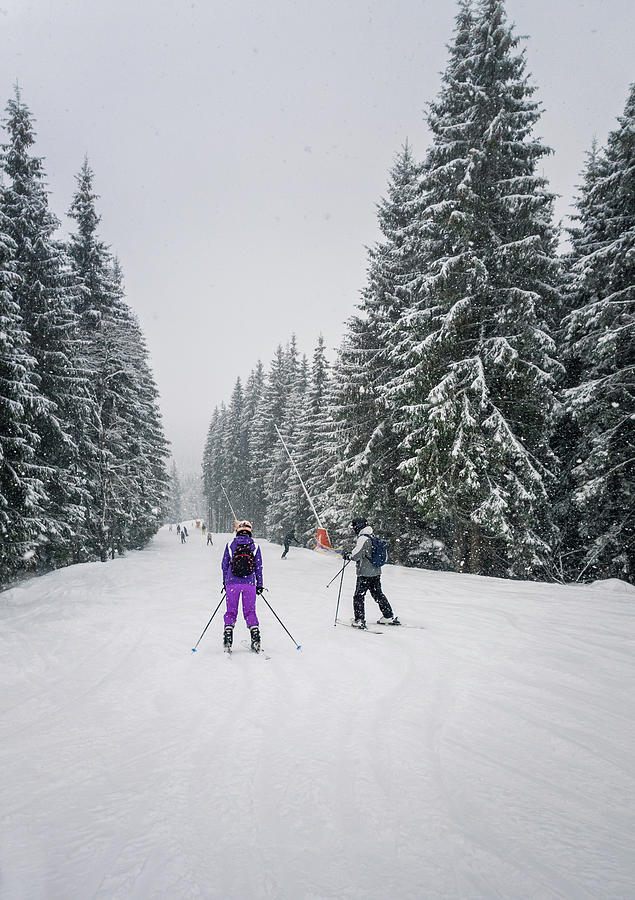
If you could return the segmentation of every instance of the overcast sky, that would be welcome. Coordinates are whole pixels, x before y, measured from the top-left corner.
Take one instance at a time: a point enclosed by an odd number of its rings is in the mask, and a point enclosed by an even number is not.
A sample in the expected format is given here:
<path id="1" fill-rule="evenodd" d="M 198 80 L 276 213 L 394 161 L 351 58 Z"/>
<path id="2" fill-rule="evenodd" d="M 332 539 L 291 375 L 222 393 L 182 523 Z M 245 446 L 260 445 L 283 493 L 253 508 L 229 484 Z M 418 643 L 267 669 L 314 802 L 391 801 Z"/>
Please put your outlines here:
<path id="1" fill-rule="evenodd" d="M 321 331 L 332 351 L 365 283 L 366 247 L 377 239 L 376 204 L 384 193 L 391 161 L 406 137 L 420 159 L 430 139 L 423 118 L 424 106 L 438 91 L 456 11 L 454 0 L 200 0 L 0 0 L 0 102 L 10 98 L 16 79 L 36 121 L 38 154 L 44 157 L 53 209 L 68 230 L 67 212 L 84 154 L 94 170 L 103 237 L 121 260 L 129 302 L 141 319 L 161 397 L 166 431 L 181 470 L 198 470 L 212 407 L 229 398 L 236 376 L 246 377 L 260 357 L 267 366 L 278 344 L 296 332 L 301 349 L 310 355 Z M 635 5 L 631 0 L 508 0 L 507 11 L 519 34 L 529 36 L 526 58 L 545 109 L 538 131 L 555 152 L 543 169 L 558 195 L 557 218 L 567 216 L 587 149 L 595 135 L 602 144 L 623 110 L 633 73 Z"/>

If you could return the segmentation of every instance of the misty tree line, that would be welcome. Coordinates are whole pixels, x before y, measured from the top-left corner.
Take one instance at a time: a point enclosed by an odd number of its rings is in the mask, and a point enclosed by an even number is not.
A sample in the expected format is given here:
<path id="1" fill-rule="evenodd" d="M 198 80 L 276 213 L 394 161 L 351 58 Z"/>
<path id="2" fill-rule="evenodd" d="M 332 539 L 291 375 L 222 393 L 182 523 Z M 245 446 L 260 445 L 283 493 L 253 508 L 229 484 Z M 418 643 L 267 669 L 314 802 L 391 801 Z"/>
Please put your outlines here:
<path id="1" fill-rule="evenodd" d="M 314 519 L 273 427 L 278 424 L 333 539 L 342 539 L 352 514 L 366 514 L 377 531 L 391 539 L 392 561 L 481 574 L 566 580 L 617 577 L 634 581 L 635 284 L 635 87 L 631 87 L 625 110 L 603 148 L 592 146 L 582 178 L 568 253 L 558 255 L 559 232 L 553 220 L 553 195 L 540 171 L 540 161 L 550 151 L 534 133 L 541 109 L 527 75 L 524 54 L 506 18 L 503 0 L 459 0 L 454 37 L 440 91 L 426 114 L 433 139 L 423 161 L 416 160 L 407 144 L 398 152 L 378 214 L 381 239 L 369 252 L 367 283 L 332 366 L 328 366 L 321 339 L 310 363 L 299 353 L 294 339 L 279 348 L 266 373 L 260 362 L 243 385 L 238 379 L 229 403 L 214 410 L 203 458 L 204 487 L 213 528 L 230 529 L 233 520 L 219 487 L 223 484 L 238 515 L 251 518 L 258 532 L 276 541 L 291 526 L 304 541 L 316 533 Z"/>
<path id="2" fill-rule="evenodd" d="M 140 324 L 125 300 L 121 269 L 99 236 L 92 172 L 86 160 L 82 166 L 68 214 L 76 226 L 67 243 L 55 237 L 60 224 L 49 208 L 42 158 L 33 155 L 34 134 L 33 119 L 17 88 L 8 104 L 4 123 L 8 141 L 2 145 L 0 203 L 0 585 L 27 571 L 41 571 L 91 559 L 106 559 L 129 548 L 143 547 L 161 524 L 168 480 L 165 466 L 167 448 L 158 407 L 158 397 Z"/>
<path id="3" fill-rule="evenodd" d="M 169 490 L 165 514 L 165 521 L 172 523 L 179 523 L 184 520 L 201 519 L 205 513 L 206 506 L 202 491 L 202 481 L 199 472 L 179 472 L 175 461 L 173 459 L 169 477 Z"/>

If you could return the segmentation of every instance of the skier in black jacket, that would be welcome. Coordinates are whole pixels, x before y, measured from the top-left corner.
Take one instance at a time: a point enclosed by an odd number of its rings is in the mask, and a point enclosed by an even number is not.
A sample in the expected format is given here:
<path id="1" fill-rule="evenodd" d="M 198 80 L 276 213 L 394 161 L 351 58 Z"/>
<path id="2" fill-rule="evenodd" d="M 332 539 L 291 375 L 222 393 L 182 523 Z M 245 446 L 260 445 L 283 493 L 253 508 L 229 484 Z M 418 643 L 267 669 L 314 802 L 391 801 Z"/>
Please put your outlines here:
<path id="1" fill-rule="evenodd" d="M 297 546 L 301 546 L 294 535 L 293 530 L 285 535 L 283 540 L 284 546 L 284 551 L 281 557 L 283 559 L 285 559 L 289 551 L 291 542 L 294 542 Z"/>

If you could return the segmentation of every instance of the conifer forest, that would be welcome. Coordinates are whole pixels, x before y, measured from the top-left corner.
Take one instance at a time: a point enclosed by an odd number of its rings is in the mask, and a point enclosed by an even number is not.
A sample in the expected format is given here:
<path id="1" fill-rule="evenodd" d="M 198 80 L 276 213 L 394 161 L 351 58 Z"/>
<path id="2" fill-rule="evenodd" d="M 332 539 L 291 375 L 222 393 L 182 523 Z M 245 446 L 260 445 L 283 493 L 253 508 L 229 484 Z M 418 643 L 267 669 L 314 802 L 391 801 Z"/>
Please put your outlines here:
<path id="1" fill-rule="evenodd" d="M 542 107 L 527 70 L 522 42 L 507 21 L 503 0 L 459 1 L 455 29 L 439 91 L 426 110 L 431 142 L 423 159 L 417 159 L 407 141 L 397 152 L 377 213 L 381 239 L 368 250 L 367 281 L 332 362 L 320 337 L 310 360 L 299 350 L 295 337 L 284 336 L 268 368 L 258 361 L 246 380 L 237 379 L 231 398 L 213 411 L 203 461 L 204 487 L 212 528 L 230 530 L 233 520 L 223 489 L 237 515 L 251 517 L 257 532 L 277 541 L 290 529 L 308 546 L 315 533 L 315 519 L 275 430 L 277 424 L 334 543 L 349 535 L 351 515 L 364 515 L 390 544 L 392 562 L 467 573 L 565 582 L 612 578 L 635 581 L 635 84 L 630 89 L 622 115 L 602 146 L 591 142 L 570 228 L 560 228 L 553 219 L 554 196 L 541 172 L 541 159 L 553 151 L 536 136 Z"/>
<path id="2" fill-rule="evenodd" d="M 503 0 L 458 0 L 455 26 L 436 98 L 413 97 L 413 116 L 425 100 L 430 142 L 421 159 L 406 140 L 396 151 L 377 210 L 380 239 L 368 249 L 366 279 L 337 348 L 328 348 L 321 335 L 308 355 L 287 332 L 268 364 L 256 359 L 247 377 L 237 377 L 231 396 L 212 411 L 202 463 L 205 517 L 212 531 L 231 531 L 235 513 L 252 521 L 255 533 L 277 542 L 290 530 L 307 547 L 317 533 L 314 513 L 278 435 L 279 429 L 335 547 L 349 536 L 351 516 L 364 516 L 389 543 L 390 562 L 456 572 L 563 582 L 616 578 L 635 583 L 635 83 L 611 132 L 590 144 L 570 223 L 554 221 L 554 197 L 540 163 L 552 151 L 538 135 L 542 103 L 526 64 L 523 41 L 508 22 Z M 107 559 L 146 545 L 162 524 L 180 518 L 179 479 L 163 429 L 159 397 L 142 328 L 126 296 L 121 264 L 99 235 L 98 199 L 88 158 L 79 169 L 67 212 L 75 227 L 65 239 L 49 206 L 44 159 L 36 154 L 35 119 L 17 87 L 5 108 L 0 187 L 0 585 L 74 563 Z"/>
<path id="3" fill-rule="evenodd" d="M 49 208 L 43 160 L 34 153 L 35 134 L 33 117 L 17 87 L 5 110 L 0 207 L 0 584 L 5 585 L 20 576 L 91 560 L 106 560 L 129 549 L 143 547 L 162 524 L 168 489 L 166 463 L 168 448 L 161 422 L 158 393 L 149 365 L 144 336 L 134 313 L 126 301 L 121 266 L 99 237 L 99 221 L 91 167 L 86 159 L 76 178 L 77 185 L 68 213 L 76 228 L 66 242 L 55 236 L 60 224 Z"/>

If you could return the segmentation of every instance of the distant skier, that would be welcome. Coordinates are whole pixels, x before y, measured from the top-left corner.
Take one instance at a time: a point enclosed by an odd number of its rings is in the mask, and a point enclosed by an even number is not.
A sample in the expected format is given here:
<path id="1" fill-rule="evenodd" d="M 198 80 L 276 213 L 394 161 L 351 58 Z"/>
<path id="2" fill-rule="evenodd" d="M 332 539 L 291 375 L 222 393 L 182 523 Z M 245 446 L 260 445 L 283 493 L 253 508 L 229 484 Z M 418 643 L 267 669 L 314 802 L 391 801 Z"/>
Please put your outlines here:
<path id="1" fill-rule="evenodd" d="M 381 587 L 381 566 L 384 562 L 379 562 L 373 553 L 373 530 L 365 518 L 358 517 L 352 520 L 351 526 L 358 538 L 356 545 L 351 553 L 343 553 L 343 559 L 356 561 L 357 579 L 353 600 L 354 619 L 352 623 L 355 628 L 366 629 L 365 612 L 365 594 L 369 589 L 372 596 L 379 606 L 382 616 L 376 624 L 389 625 L 401 625 L 400 621 L 394 614 L 390 604 Z"/>
<path id="2" fill-rule="evenodd" d="M 203 535 L 205 535 L 206 531 L 206 525 L 203 523 L 201 527 L 202 536 Z"/>
<path id="3" fill-rule="evenodd" d="M 182 534 L 183 532 L 185 534 L 185 538 L 189 537 L 188 531 L 186 526 L 184 524 L 182 527 Z"/>
<path id="4" fill-rule="evenodd" d="M 208 531 L 207 534 L 207 539 L 206 544 L 208 545 L 212 545 L 213 547 L 213 542 L 212 535 L 211 531 Z"/>
<path id="5" fill-rule="evenodd" d="M 181 531 L 181 527 L 180 524 L 177 524 L 176 529 L 177 535 L 179 535 Z"/>
<path id="6" fill-rule="evenodd" d="M 233 640 L 233 629 L 237 618 L 239 601 L 241 594 L 243 614 L 251 636 L 251 649 L 260 652 L 260 638 L 259 623 L 255 609 L 256 595 L 263 592 L 262 556 L 260 548 L 254 541 L 252 535 L 252 526 L 249 521 L 243 520 L 237 523 L 235 538 L 225 546 L 222 562 L 223 584 L 226 591 L 227 610 L 224 617 L 224 648 L 230 651 Z"/>
<path id="7" fill-rule="evenodd" d="M 284 551 L 281 557 L 283 559 L 285 559 L 288 553 L 292 542 L 299 546 L 300 544 L 295 537 L 293 530 L 285 535 L 283 539 L 284 547 Z"/>
<path id="8" fill-rule="evenodd" d="M 187 533 L 185 528 L 182 528 L 180 532 L 181 543 L 183 544 L 186 543 L 186 539 Z"/>

